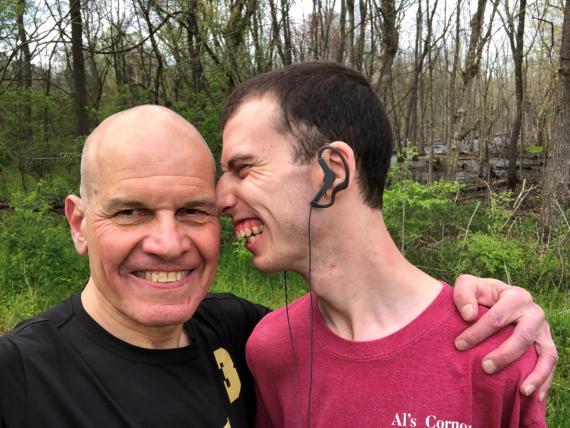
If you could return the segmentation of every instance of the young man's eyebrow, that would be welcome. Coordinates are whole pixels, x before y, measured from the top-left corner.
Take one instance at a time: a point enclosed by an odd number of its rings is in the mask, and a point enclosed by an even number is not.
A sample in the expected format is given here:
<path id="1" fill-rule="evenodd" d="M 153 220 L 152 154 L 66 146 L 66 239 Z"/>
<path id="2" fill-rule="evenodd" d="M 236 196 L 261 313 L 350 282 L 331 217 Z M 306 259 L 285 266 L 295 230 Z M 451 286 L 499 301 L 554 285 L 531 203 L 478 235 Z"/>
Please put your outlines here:
<path id="1" fill-rule="evenodd" d="M 227 163 L 227 169 L 230 170 L 235 170 L 237 166 L 238 165 L 242 163 L 247 163 L 252 161 L 253 160 L 253 156 L 248 154 L 245 154 L 241 155 L 240 154 L 233 156 Z"/>

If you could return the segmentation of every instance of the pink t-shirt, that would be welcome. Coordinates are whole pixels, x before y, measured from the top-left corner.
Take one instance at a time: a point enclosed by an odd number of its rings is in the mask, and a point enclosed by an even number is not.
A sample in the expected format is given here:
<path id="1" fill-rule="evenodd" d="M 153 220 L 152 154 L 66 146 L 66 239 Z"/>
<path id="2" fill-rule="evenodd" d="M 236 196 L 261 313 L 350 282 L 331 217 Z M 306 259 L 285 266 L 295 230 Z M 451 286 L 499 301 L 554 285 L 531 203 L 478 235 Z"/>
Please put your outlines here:
<path id="1" fill-rule="evenodd" d="M 314 314 L 314 345 L 310 427 L 348 427 L 355 428 L 376 427 L 480 428 L 499 427 L 545 427 L 545 403 L 539 403 L 537 393 L 527 398 L 519 393 L 519 384 L 536 364 L 536 351 L 532 349 L 509 367 L 494 375 L 487 375 L 481 368 L 482 358 L 510 335 L 512 328 L 504 329 L 474 349 L 463 352 L 456 351 L 453 343 L 456 336 L 468 326 L 455 309 L 450 286 L 444 285 L 441 292 L 428 308 L 409 324 L 397 332 L 381 339 L 364 342 L 354 342 L 338 337 L 326 325 L 316 307 Z M 285 308 L 278 309 L 261 320 L 248 340 L 246 351 L 247 362 L 255 378 L 258 397 L 257 427 L 306 427 L 309 396 L 310 349 L 309 296 L 305 295 L 289 305 L 293 344 L 290 338 Z"/>

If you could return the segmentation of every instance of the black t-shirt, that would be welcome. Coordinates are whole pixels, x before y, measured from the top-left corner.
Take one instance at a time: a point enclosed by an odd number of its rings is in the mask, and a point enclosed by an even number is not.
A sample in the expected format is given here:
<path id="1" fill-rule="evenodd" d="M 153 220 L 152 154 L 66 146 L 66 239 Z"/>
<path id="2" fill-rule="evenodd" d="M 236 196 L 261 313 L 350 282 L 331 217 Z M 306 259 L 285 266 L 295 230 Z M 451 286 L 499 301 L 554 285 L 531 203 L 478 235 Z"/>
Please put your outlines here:
<path id="1" fill-rule="evenodd" d="M 184 325 L 191 340 L 191 346 L 175 349 L 155 350 L 136 347 L 117 339 L 102 328 L 86 313 L 78 294 L 43 314 L 22 323 L 12 332 L 0 339 L 0 427 L 112 428 L 117 427 L 191 427 L 234 428 L 252 426 L 255 412 L 255 393 L 252 380 L 245 362 L 245 343 L 254 326 L 269 310 L 229 294 L 208 294 L 191 320 Z"/>

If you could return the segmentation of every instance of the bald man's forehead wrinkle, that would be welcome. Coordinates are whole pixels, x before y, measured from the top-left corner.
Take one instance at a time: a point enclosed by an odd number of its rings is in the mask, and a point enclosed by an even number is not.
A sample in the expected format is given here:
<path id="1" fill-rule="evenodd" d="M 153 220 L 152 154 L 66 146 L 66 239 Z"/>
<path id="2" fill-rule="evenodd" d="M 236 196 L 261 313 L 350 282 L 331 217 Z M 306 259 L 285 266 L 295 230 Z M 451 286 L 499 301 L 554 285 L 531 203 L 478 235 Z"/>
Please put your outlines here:
<path id="1" fill-rule="evenodd" d="M 169 162 L 175 157 L 185 153 L 199 151 L 196 156 L 206 155 L 210 159 L 213 176 L 215 172 L 215 162 L 209 147 L 196 128 L 175 112 L 165 107 L 150 105 L 143 105 L 117 113 L 104 120 L 88 137 L 84 146 L 81 164 L 81 182 L 80 191 L 82 197 L 89 198 L 96 190 L 96 184 L 99 180 L 101 173 L 110 162 L 118 166 L 122 162 L 129 163 L 139 158 L 143 161 L 148 160 L 158 164 L 161 160 Z"/>

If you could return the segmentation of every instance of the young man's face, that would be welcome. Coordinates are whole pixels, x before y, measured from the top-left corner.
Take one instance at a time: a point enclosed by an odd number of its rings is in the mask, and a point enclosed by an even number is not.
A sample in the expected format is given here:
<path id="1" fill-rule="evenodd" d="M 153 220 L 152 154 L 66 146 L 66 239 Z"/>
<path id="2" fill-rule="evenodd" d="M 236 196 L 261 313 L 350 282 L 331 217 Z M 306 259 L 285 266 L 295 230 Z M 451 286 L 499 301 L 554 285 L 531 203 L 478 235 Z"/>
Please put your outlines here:
<path id="1" fill-rule="evenodd" d="M 213 163 L 209 150 L 198 137 L 193 141 L 172 123 L 170 129 L 144 129 L 120 132 L 113 136 L 114 144 L 103 144 L 94 166 L 94 191 L 85 207 L 85 213 L 79 231 L 85 242 L 84 252 L 88 252 L 92 281 L 97 291 L 98 305 L 106 307 L 118 322 L 129 325 L 160 326 L 182 323 L 191 317 L 212 282 L 217 264 L 220 228 L 215 205 L 215 189 Z"/>
<path id="2" fill-rule="evenodd" d="M 314 192 L 310 185 L 310 167 L 294 162 L 291 137 L 282 134 L 275 129 L 275 122 L 279 111 L 275 102 L 269 96 L 245 101 L 225 126 L 223 134 L 222 166 L 223 174 L 217 185 L 217 208 L 224 214 L 231 216 L 238 236 L 246 235 L 246 248 L 252 253 L 254 266 L 263 271 L 291 270 L 303 273 L 307 265 L 307 232 L 309 204 Z"/>

